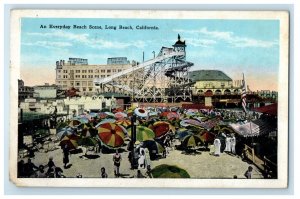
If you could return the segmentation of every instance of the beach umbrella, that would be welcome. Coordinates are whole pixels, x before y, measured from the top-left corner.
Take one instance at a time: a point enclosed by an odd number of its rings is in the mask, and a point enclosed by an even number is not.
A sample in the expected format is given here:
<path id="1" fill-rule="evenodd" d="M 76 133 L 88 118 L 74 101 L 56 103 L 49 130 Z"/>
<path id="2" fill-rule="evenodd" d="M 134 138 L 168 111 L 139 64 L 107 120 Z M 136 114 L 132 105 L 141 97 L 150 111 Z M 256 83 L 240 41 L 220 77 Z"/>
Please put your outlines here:
<path id="1" fill-rule="evenodd" d="M 72 135 L 68 135 L 63 137 L 61 140 L 59 145 L 62 147 L 65 147 L 63 146 L 67 145 L 69 149 L 76 149 L 78 147 L 78 143 L 79 137 L 77 135 L 73 134 Z"/>
<path id="2" fill-rule="evenodd" d="M 123 119 L 127 117 L 127 114 L 123 112 L 116 112 L 114 115 L 116 119 Z"/>
<path id="3" fill-rule="evenodd" d="M 120 108 L 115 108 L 117 109 L 113 110 L 113 113 L 121 112 L 125 112 L 124 111 L 123 109 L 119 107 Z"/>
<path id="4" fill-rule="evenodd" d="M 166 134 L 170 129 L 171 124 L 167 122 L 163 121 L 158 121 L 154 123 L 151 127 L 151 128 L 154 132 L 155 133 L 155 137 L 160 137 Z"/>
<path id="5" fill-rule="evenodd" d="M 186 136 L 183 141 L 182 146 L 185 147 L 195 147 L 199 145 L 200 144 L 204 144 L 200 137 L 195 135 L 188 135 L 190 136 Z"/>
<path id="6" fill-rule="evenodd" d="M 186 123 L 185 120 L 181 120 L 183 121 L 180 121 L 180 126 L 185 127 L 190 126 L 190 124 Z"/>
<path id="7" fill-rule="evenodd" d="M 202 123 L 197 120 L 193 119 L 187 119 L 183 121 L 185 122 L 185 123 L 196 126 L 200 126 L 201 124 Z"/>
<path id="8" fill-rule="evenodd" d="M 92 117 L 98 117 L 98 113 L 92 112 L 91 112 L 88 114 Z"/>
<path id="9" fill-rule="evenodd" d="M 147 140 L 143 142 L 143 147 L 148 148 L 149 152 L 153 153 L 154 154 L 162 154 L 165 150 L 166 149 L 162 146 L 164 145 L 154 140 Z"/>
<path id="10" fill-rule="evenodd" d="M 99 118 L 102 119 L 106 118 L 107 114 L 104 112 L 99 112 L 98 115 Z"/>
<path id="11" fill-rule="evenodd" d="M 169 112 L 167 115 L 167 119 L 170 120 L 179 119 L 180 117 L 180 115 L 178 113 L 174 112 Z"/>
<path id="12" fill-rule="evenodd" d="M 79 118 L 74 119 L 76 118 L 72 119 L 69 123 L 68 126 L 73 127 L 75 127 L 79 125 L 80 123 L 81 125 L 81 120 L 80 122 Z"/>
<path id="13" fill-rule="evenodd" d="M 101 125 L 105 123 L 114 123 L 117 121 L 114 119 L 105 119 L 103 120 L 96 125 L 95 128 L 97 128 Z"/>
<path id="14" fill-rule="evenodd" d="M 202 139 L 203 142 L 213 143 L 216 136 L 216 135 L 208 131 L 204 131 L 199 134 L 201 139 Z"/>
<path id="15" fill-rule="evenodd" d="M 78 144 L 82 146 L 96 146 L 97 144 L 97 140 L 95 138 L 89 137 L 82 137 L 84 138 L 80 138 L 78 141 Z"/>
<path id="16" fill-rule="evenodd" d="M 153 177 L 154 178 L 190 178 L 190 177 L 189 173 L 185 170 L 177 166 L 173 165 L 162 164 L 157 166 L 151 170 L 151 174 Z"/>
<path id="17" fill-rule="evenodd" d="M 79 130 L 88 129 L 92 127 L 93 126 L 89 123 L 82 123 L 78 125 L 77 128 Z"/>
<path id="18" fill-rule="evenodd" d="M 120 125 L 126 128 L 130 126 L 131 126 L 131 121 L 127 119 L 122 119 L 117 121 L 116 120 L 116 124 Z"/>
<path id="19" fill-rule="evenodd" d="M 104 123 L 99 126 L 97 130 L 98 130 L 98 135 L 101 141 L 107 146 L 111 148 L 118 148 L 122 146 L 124 142 L 124 139 L 125 135 L 122 128 L 118 125 L 113 123 Z"/>
<path id="20" fill-rule="evenodd" d="M 169 116 L 167 115 L 174 112 L 166 111 L 164 113 L 163 111 L 160 115 L 160 117 L 164 117 L 167 118 Z"/>
<path id="21" fill-rule="evenodd" d="M 56 135 L 60 140 L 64 137 L 67 136 L 74 134 L 75 132 L 72 128 L 68 127 L 64 127 L 66 128 L 62 128 Z"/>
<path id="22" fill-rule="evenodd" d="M 158 116 L 158 112 L 154 111 L 151 111 L 147 114 L 151 117 L 156 116 Z"/>
<path id="23" fill-rule="evenodd" d="M 180 139 L 178 140 L 182 140 L 186 137 L 190 135 L 194 135 L 193 134 L 191 131 L 187 130 L 185 131 L 181 131 L 176 133 L 175 138 Z"/>
<path id="24" fill-rule="evenodd" d="M 140 117 L 144 118 L 148 116 L 148 111 L 144 109 L 140 108 L 136 108 L 134 111 L 135 114 Z"/>
<path id="25" fill-rule="evenodd" d="M 155 136 L 155 134 L 152 129 L 142 126 L 137 126 L 136 129 L 136 140 L 140 141 L 140 142 L 148 140 L 153 140 L 153 139 Z M 128 134 L 131 138 L 131 129 L 128 132 Z"/>

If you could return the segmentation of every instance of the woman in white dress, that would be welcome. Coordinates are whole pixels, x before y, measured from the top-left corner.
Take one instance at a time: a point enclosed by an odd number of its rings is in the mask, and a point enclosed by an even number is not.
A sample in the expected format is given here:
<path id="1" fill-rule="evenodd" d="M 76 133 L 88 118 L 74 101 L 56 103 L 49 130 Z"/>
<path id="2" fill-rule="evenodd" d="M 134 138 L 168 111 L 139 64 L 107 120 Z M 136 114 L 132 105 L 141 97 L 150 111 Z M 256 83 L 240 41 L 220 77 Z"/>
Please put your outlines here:
<path id="1" fill-rule="evenodd" d="M 214 150 L 215 148 L 214 155 L 216 156 L 220 156 L 220 152 L 221 144 L 220 140 L 218 138 L 214 140 Z"/>
<path id="2" fill-rule="evenodd" d="M 236 139 L 234 135 L 232 135 L 231 140 L 231 152 L 232 154 L 236 154 Z"/>
<path id="3" fill-rule="evenodd" d="M 226 138 L 226 146 L 224 151 L 227 152 L 231 152 L 231 138 L 232 137 L 228 136 Z"/>

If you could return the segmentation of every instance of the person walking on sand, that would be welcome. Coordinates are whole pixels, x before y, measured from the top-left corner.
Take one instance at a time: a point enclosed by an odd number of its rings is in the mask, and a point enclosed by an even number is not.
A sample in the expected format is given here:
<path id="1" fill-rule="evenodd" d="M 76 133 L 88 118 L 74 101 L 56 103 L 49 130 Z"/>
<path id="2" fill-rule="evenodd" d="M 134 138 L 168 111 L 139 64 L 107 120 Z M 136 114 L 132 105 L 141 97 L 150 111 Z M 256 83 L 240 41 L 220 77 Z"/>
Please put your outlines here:
<path id="1" fill-rule="evenodd" d="M 221 150 L 221 143 L 219 139 L 218 138 L 214 140 L 214 147 L 215 151 L 214 149 L 214 155 L 216 156 L 220 156 Z"/>
<path id="2" fill-rule="evenodd" d="M 253 168 L 252 166 L 249 166 L 247 171 L 246 171 L 244 175 L 247 179 L 251 179 L 252 178 L 252 174 Z"/>
<path id="3" fill-rule="evenodd" d="M 63 159 L 64 167 L 66 170 L 67 167 L 68 162 L 69 164 L 69 153 L 70 155 L 68 147 L 66 144 L 63 149 Z"/>
<path id="4" fill-rule="evenodd" d="M 145 167 L 145 151 L 143 150 L 141 150 L 141 154 L 139 155 L 138 164 L 138 169 L 144 169 Z"/>
<path id="5" fill-rule="evenodd" d="M 115 151 L 117 152 L 113 155 L 114 169 L 114 173 L 116 177 L 119 177 L 120 176 L 119 167 L 120 169 L 120 164 L 122 159 L 120 153 L 119 155 L 118 150 Z"/>
<path id="6" fill-rule="evenodd" d="M 234 135 L 235 134 L 232 134 L 231 141 L 231 153 L 235 155 L 236 153 L 236 139 Z"/>

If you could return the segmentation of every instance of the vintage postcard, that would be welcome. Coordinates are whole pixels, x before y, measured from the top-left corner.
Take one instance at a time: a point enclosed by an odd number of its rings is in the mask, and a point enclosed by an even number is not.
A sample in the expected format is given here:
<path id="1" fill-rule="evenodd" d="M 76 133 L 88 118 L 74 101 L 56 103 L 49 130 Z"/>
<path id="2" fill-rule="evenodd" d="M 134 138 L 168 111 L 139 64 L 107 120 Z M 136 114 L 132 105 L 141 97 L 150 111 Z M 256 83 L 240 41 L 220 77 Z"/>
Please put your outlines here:
<path id="1" fill-rule="evenodd" d="M 10 180 L 18 186 L 106 187 L 167 187 L 210 188 L 286 188 L 288 179 L 288 81 L 289 13 L 285 11 L 184 11 L 60 10 L 11 10 L 10 112 Z"/>

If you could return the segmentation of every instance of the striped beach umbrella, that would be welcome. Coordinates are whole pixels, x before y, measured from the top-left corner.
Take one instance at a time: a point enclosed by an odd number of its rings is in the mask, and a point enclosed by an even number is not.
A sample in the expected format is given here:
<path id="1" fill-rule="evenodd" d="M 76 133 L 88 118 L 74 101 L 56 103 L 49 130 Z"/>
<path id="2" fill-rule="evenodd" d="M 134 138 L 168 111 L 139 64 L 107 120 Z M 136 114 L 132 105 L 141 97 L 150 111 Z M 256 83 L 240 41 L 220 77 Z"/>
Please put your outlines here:
<path id="1" fill-rule="evenodd" d="M 153 140 L 153 139 L 155 136 L 155 134 L 152 129 L 142 126 L 137 126 L 136 129 L 136 140 L 140 141 L 140 142 L 148 140 Z M 128 133 L 131 138 L 131 128 L 128 132 Z"/>
<path id="2" fill-rule="evenodd" d="M 195 147 L 200 145 L 198 144 L 202 144 L 202 145 L 204 144 L 200 137 L 195 135 L 188 135 L 190 136 L 186 136 L 183 141 L 182 145 L 184 146 L 182 147 Z"/>
<path id="3" fill-rule="evenodd" d="M 122 128 L 118 125 L 113 123 L 103 123 L 105 124 L 101 124 L 98 128 L 98 135 L 103 144 L 111 148 L 118 148 L 122 146 L 124 142 L 124 139 L 125 135 Z"/>
<path id="4" fill-rule="evenodd" d="M 116 120 L 116 124 L 120 125 L 126 128 L 130 126 L 131 125 L 131 121 L 127 119 L 122 119 L 117 121 Z"/>
<path id="5" fill-rule="evenodd" d="M 68 147 L 68 149 L 75 149 L 79 146 L 78 145 L 79 136 L 78 136 L 74 134 L 71 135 L 65 136 L 61 139 L 59 146 L 60 145 L 62 147 L 64 147 L 66 144 Z"/>

